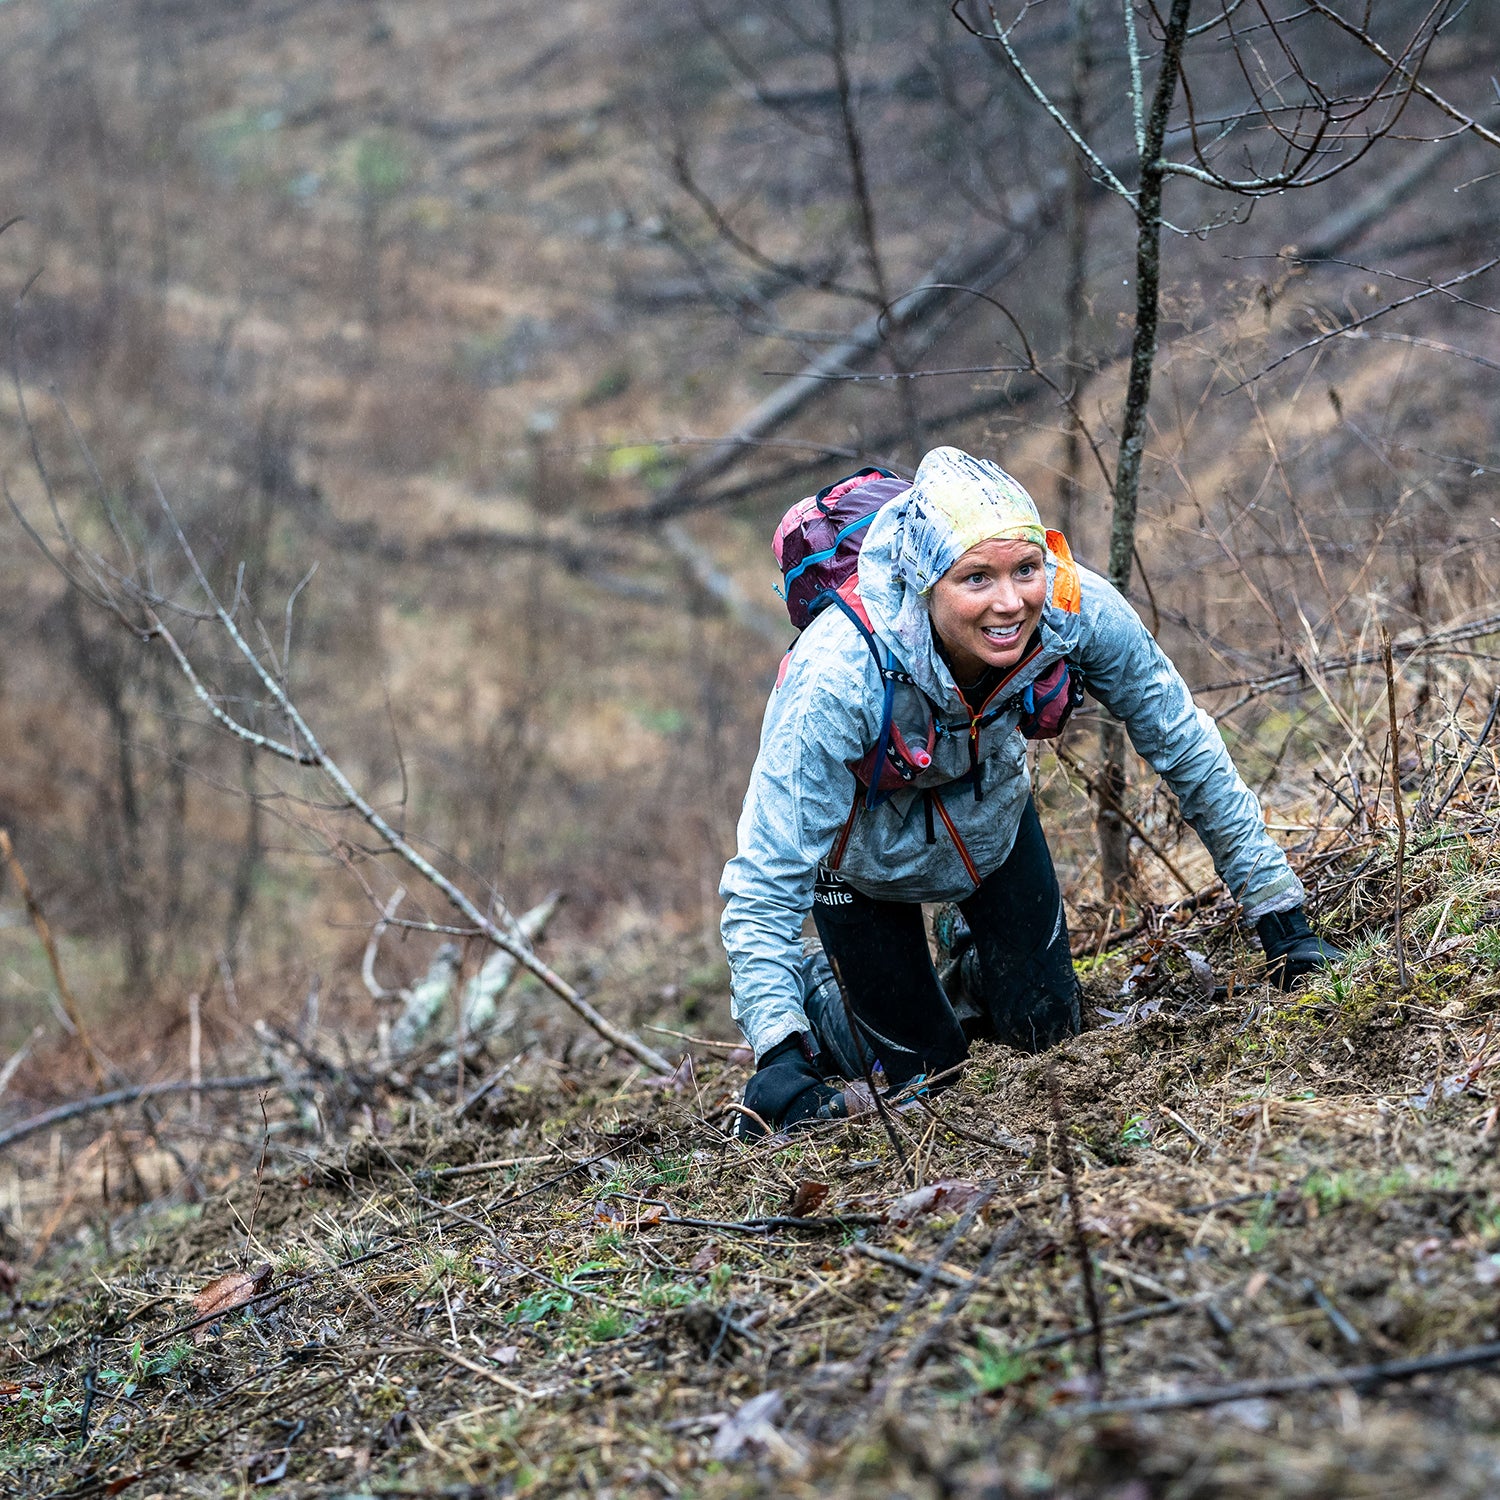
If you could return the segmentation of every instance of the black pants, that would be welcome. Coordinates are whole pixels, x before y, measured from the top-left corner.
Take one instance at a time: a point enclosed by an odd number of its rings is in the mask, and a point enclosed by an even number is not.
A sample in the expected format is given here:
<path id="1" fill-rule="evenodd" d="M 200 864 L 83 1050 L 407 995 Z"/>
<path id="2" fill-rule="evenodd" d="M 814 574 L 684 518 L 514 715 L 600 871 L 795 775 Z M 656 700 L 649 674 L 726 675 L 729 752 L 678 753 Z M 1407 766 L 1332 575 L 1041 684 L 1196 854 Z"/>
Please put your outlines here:
<path id="1" fill-rule="evenodd" d="M 929 952 L 920 905 L 875 900 L 820 870 L 814 905 L 814 920 L 825 952 L 837 963 L 864 1046 L 857 1044 L 832 977 L 809 985 L 807 1016 L 832 1073 L 858 1078 L 871 1052 L 893 1085 L 949 1069 L 966 1058 L 969 1042 L 935 971 Z M 975 938 L 962 967 L 970 1000 L 981 1010 L 976 1032 L 1032 1053 L 1051 1046 L 1080 1029 L 1079 995 L 1056 873 L 1033 802 L 1026 802 L 1011 855 L 959 906 Z"/>

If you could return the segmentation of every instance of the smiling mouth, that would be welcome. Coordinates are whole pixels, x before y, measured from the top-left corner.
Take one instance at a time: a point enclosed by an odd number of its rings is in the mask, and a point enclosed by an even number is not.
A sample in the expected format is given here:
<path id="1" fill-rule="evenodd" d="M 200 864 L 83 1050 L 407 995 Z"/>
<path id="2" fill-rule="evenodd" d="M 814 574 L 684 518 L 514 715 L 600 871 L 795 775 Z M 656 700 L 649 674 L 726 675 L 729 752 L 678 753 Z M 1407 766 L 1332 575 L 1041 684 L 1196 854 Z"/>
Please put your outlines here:
<path id="1" fill-rule="evenodd" d="M 982 627 L 981 632 L 987 639 L 1000 643 L 1008 643 L 1014 641 L 1019 635 L 1022 626 L 1018 624 L 1008 627 Z"/>

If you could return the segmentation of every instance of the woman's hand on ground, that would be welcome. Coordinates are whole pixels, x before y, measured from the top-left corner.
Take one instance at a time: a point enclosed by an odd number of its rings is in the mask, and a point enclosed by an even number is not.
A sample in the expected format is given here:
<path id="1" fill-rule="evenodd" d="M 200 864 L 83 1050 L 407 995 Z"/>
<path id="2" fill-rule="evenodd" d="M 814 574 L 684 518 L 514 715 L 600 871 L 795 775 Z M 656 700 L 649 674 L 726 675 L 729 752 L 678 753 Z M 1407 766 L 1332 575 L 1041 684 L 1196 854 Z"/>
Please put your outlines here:
<path id="1" fill-rule="evenodd" d="M 800 1038 L 794 1035 L 777 1044 L 760 1059 L 757 1070 L 746 1086 L 744 1104 L 775 1130 L 817 1120 L 821 1110 L 839 1096 L 840 1090 L 826 1083 L 803 1051 Z M 747 1127 L 753 1123 L 741 1117 Z M 824 1113 L 821 1118 L 832 1117 L 831 1113 Z"/>

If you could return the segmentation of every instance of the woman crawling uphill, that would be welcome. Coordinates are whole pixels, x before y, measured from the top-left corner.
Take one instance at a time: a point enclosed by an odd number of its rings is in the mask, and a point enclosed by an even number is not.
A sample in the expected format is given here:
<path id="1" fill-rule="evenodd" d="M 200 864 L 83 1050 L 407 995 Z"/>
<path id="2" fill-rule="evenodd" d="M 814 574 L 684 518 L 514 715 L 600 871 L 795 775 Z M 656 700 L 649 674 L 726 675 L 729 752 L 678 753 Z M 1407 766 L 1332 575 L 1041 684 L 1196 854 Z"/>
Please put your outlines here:
<path id="1" fill-rule="evenodd" d="M 1029 494 L 997 465 L 948 447 L 928 452 L 909 488 L 886 477 L 890 498 L 868 519 L 854 577 L 814 616 L 788 657 L 770 701 L 738 831 L 738 851 L 724 871 L 722 935 L 732 972 L 733 1015 L 758 1059 L 744 1101 L 754 1118 L 775 1129 L 845 1113 L 840 1080 L 860 1077 L 877 1061 L 893 1088 L 954 1068 L 978 1035 L 1035 1053 L 1079 1030 L 1079 999 L 1059 885 L 1030 791 L 1024 734 L 1045 734 L 1043 702 L 1067 702 L 1081 683 L 1126 726 L 1135 749 L 1163 777 L 1262 941 L 1270 967 L 1283 984 L 1343 956 L 1309 930 L 1301 884 L 1265 829 L 1259 805 L 1236 771 L 1216 727 L 1126 601 L 1106 580 L 1074 563 L 1062 534 L 1044 529 Z M 949 1000 L 928 952 L 921 903 L 957 903 L 938 933 L 950 950 Z M 847 1011 L 818 954 L 804 956 L 800 932 L 809 909 L 848 1002 Z"/>

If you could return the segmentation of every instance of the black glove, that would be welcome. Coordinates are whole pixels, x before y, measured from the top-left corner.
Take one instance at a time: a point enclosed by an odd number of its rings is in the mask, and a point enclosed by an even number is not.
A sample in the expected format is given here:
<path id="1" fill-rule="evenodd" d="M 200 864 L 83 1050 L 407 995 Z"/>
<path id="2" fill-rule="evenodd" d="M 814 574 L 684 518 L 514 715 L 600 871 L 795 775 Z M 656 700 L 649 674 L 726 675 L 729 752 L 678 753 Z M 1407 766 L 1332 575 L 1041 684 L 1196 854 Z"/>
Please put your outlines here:
<path id="1" fill-rule="evenodd" d="M 1267 976 L 1284 989 L 1289 989 L 1296 980 L 1317 969 L 1339 963 L 1345 956 L 1343 952 L 1315 935 L 1309 926 L 1304 908 L 1299 906 L 1290 910 L 1267 914 L 1256 923 L 1267 961 Z"/>
<path id="2" fill-rule="evenodd" d="M 805 1054 L 800 1036 L 794 1035 L 780 1042 L 763 1056 L 745 1089 L 744 1104 L 775 1130 L 818 1120 L 822 1108 L 841 1098 L 840 1091 L 826 1082 Z M 739 1133 L 748 1138 L 762 1133 L 753 1120 L 741 1115 L 738 1121 Z"/>

